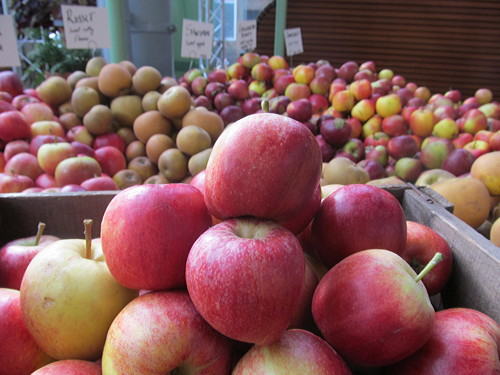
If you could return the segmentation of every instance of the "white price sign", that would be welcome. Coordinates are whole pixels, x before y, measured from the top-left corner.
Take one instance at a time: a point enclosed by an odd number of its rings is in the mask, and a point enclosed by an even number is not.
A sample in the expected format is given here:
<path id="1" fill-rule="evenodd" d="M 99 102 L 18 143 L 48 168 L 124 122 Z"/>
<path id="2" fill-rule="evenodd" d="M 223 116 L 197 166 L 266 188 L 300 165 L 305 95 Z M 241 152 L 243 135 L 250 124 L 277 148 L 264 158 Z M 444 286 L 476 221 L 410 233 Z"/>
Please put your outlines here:
<path id="1" fill-rule="evenodd" d="M 111 42 L 109 30 L 109 22 L 106 8 L 89 6 L 75 6 L 61 5 L 61 10 L 63 17 L 63 22 L 65 34 L 66 47 L 71 49 L 111 48 Z"/>
<path id="2" fill-rule="evenodd" d="M 248 20 L 246 21 L 239 21 L 238 24 L 237 47 L 238 50 L 250 51 L 255 49 L 257 45 L 256 41 L 257 37 L 256 31 L 257 25 L 255 20 Z"/>
<path id="3" fill-rule="evenodd" d="M 208 58 L 212 55 L 213 32 L 214 29 L 213 24 L 184 19 L 182 29 L 182 34 L 181 57 L 190 58 Z"/>
<path id="4" fill-rule="evenodd" d="M 8 15 L 0 15 L 0 67 L 9 67 L 20 66 L 20 60 L 18 51 L 17 46 L 17 40 L 12 16 Z"/>
<path id="5" fill-rule="evenodd" d="M 286 55 L 291 56 L 303 53 L 303 48 L 301 32 L 301 28 L 293 28 L 289 29 L 285 29 L 284 32 L 285 39 Z"/>

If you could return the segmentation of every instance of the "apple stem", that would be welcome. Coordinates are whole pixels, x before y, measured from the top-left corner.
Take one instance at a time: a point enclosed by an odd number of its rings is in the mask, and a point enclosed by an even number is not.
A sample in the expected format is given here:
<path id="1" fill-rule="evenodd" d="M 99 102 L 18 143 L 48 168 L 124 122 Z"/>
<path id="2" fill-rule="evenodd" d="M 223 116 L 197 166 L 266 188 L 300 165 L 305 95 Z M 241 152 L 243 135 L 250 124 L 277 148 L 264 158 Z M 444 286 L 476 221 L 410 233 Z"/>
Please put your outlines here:
<path id="1" fill-rule="evenodd" d="M 444 259 L 443 253 L 437 252 L 434 256 L 424 268 L 416 277 L 415 280 L 417 283 L 423 279 L 426 275 L 429 272 L 440 262 Z"/>
<path id="2" fill-rule="evenodd" d="M 33 246 L 37 246 L 38 245 L 45 228 L 46 224 L 42 222 L 39 222 L 38 227 L 37 233 L 34 242 Z"/>
<path id="3" fill-rule="evenodd" d="M 264 112 L 268 113 L 269 111 L 269 101 L 267 99 L 263 99 L 265 100 L 262 100 L 261 104 L 261 108 L 262 108 Z"/>
<path id="4" fill-rule="evenodd" d="M 91 231 L 93 220 L 91 219 L 86 219 L 84 220 L 84 224 L 85 230 L 84 230 L 86 245 L 86 251 L 85 258 L 87 259 L 91 259 L 92 254 L 92 244 Z"/>

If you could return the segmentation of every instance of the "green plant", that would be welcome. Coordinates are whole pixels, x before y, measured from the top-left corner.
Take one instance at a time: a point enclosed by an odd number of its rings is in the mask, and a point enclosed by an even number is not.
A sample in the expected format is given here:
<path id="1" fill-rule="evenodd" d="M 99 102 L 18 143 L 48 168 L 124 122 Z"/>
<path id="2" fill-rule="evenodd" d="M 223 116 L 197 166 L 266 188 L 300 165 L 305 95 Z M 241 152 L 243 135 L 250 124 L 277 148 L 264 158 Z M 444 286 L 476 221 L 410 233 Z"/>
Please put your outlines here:
<path id="1" fill-rule="evenodd" d="M 32 42 L 29 47 L 30 51 L 26 52 L 26 56 L 29 61 L 23 74 L 23 80 L 26 84 L 35 87 L 48 76 L 46 75 L 70 73 L 79 70 L 84 71 L 87 62 L 92 56 L 92 51 L 87 49 L 69 49 L 65 47 L 62 37 L 59 31 L 55 31 L 51 32 L 43 29 L 25 29 L 25 34 Z"/>

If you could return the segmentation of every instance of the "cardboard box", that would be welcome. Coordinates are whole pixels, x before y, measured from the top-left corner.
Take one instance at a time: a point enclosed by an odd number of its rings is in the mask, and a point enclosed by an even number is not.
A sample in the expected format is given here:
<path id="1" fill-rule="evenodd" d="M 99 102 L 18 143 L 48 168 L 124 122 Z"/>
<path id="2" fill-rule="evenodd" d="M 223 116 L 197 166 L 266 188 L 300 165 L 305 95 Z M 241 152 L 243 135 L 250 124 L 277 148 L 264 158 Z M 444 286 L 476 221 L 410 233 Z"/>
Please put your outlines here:
<path id="1" fill-rule="evenodd" d="M 437 302 L 444 307 L 466 307 L 479 309 L 500 323 L 500 248 L 495 246 L 486 238 L 452 214 L 452 206 L 435 192 L 427 188 L 417 188 L 409 184 L 381 187 L 392 193 L 402 204 L 407 220 L 412 220 L 431 227 L 444 237 L 451 246 L 454 256 L 454 266 L 451 279 Z M 108 204 L 117 192 L 95 192 L 79 193 L 25 194 L 0 194 L 0 246 L 13 239 L 35 235 L 39 221 L 46 223 L 45 234 L 50 234 L 65 238 L 83 238 L 83 220 L 89 218 L 94 220 L 92 232 L 94 238 L 99 237 L 102 217 Z"/>

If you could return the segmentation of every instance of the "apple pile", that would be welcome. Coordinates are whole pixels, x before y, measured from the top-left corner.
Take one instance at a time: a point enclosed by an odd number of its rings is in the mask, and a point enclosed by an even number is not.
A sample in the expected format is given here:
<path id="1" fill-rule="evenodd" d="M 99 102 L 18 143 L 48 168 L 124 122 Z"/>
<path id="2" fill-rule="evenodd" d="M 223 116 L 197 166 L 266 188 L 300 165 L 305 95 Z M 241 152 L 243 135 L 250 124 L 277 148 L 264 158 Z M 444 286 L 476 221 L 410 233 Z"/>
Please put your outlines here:
<path id="1" fill-rule="evenodd" d="M 136 67 L 128 61 L 112 64 L 97 56 L 87 62 L 86 72 L 75 71 L 66 78 L 55 76 L 49 77 L 34 89 L 25 89 L 19 77 L 11 71 L 0 73 L 0 193 L 117 190 L 144 183 L 159 183 L 180 182 L 204 169 L 213 144 L 224 128 L 224 123 L 218 114 L 192 106 L 191 94 L 173 78 L 161 76 L 158 70 L 150 66 Z"/>
<path id="2" fill-rule="evenodd" d="M 449 280 L 454 256 L 445 239 L 429 227 L 407 220 L 397 198 L 382 188 L 367 184 L 342 185 L 321 199 L 322 152 L 314 134 L 300 122 L 287 116 L 262 112 L 241 118 L 225 129 L 215 143 L 201 178 L 182 183 L 134 185 L 117 193 L 106 208 L 102 220 L 100 238 L 92 239 L 90 219 L 84 222 L 85 239 L 59 239 L 37 251 L 27 266 L 22 253 L 34 253 L 32 248 L 13 243 L 1 249 L 0 271 L 9 267 L 23 274 L 19 290 L 0 285 L 0 338 L 0 347 L 7 355 L 0 358 L 0 374 L 217 374 L 356 374 L 360 373 L 429 374 L 490 374 L 499 372 L 500 324 L 478 310 L 456 307 L 436 311 L 429 296 L 437 296 Z"/>

